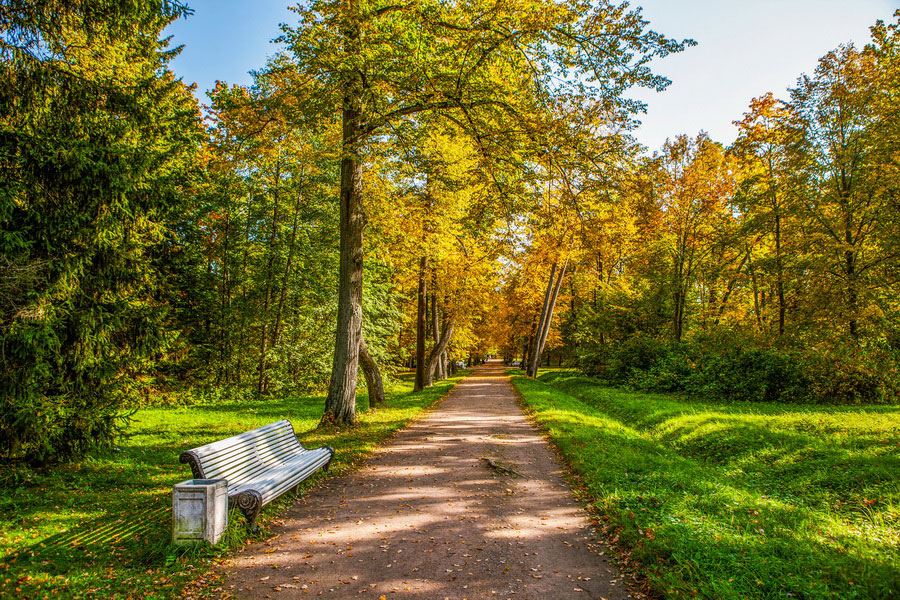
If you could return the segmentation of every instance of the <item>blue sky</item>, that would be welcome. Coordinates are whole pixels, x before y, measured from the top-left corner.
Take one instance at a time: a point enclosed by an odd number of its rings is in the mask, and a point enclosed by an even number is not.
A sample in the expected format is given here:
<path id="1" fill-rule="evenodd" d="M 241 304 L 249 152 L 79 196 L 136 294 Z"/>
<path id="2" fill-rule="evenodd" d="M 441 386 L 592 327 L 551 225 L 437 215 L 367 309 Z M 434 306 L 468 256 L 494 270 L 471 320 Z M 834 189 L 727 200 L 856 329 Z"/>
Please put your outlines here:
<path id="1" fill-rule="evenodd" d="M 694 38 L 700 45 L 657 62 L 653 68 L 674 81 L 666 92 L 635 91 L 632 95 L 645 101 L 649 107 L 635 136 L 652 150 L 660 147 L 667 137 L 707 130 L 713 139 L 729 144 L 737 133 L 731 122 L 740 119 L 751 98 L 771 91 L 782 98 L 801 73 L 812 73 L 818 58 L 841 43 L 852 41 L 861 46 L 869 40 L 868 29 L 878 18 L 889 20 L 894 10 L 900 7 L 898 0 L 645 0 L 632 3 L 643 7 L 652 28 L 674 38 Z M 203 91 L 212 88 L 216 80 L 245 84 L 251 81 L 248 71 L 261 67 L 277 47 L 270 42 L 279 34 L 278 23 L 295 21 L 283 0 L 187 0 L 196 14 L 171 25 L 166 33 L 173 35 L 174 44 L 184 44 L 185 49 L 172 65 L 186 82 L 196 82 L 205 102 Z"/>

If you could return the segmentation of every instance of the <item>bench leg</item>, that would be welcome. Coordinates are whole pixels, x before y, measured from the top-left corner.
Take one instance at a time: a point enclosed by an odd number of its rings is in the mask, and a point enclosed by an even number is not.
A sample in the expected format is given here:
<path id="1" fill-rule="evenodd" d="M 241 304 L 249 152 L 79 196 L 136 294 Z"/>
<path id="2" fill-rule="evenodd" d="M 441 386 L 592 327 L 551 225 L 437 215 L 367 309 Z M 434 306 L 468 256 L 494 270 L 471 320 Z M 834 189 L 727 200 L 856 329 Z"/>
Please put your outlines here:
<path id="1" fill-rule="evenodd" d="M 262 497 L 258 492 L 251 490 L 239 494 L 236 499 L 237 505 L 244 514 L 247 520 L 247 527 L 252 532 L 258 531 L 256 520 L 262 507 Z"/>

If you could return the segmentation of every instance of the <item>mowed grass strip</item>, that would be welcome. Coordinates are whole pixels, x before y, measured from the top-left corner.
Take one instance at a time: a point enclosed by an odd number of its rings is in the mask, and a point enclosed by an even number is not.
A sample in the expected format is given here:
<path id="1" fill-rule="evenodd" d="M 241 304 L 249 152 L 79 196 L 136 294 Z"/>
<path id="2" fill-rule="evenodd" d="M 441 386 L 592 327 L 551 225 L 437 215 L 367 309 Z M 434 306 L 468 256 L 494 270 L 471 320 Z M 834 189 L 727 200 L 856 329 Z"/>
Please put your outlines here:
<path id="1" fill-rule="evenodd" d="M 533 382 L 516 371 L 513 380 L 536 419 L 554 441 L 580 479 L 593 509 L 612 526 L 640 564 L 653 591 L 663 598 L 756 599 L 900 599 L 900 407 L 840 407 L 776 404 L 715 404 L 608 388 L 572 373 L 550 372 Z"/>
<path id="2" fill-rule="evenodd" d="M 322 396 L 270 399 L 166 408 L 148 408 L 137 412 L 117 450 L 91 457 L 79 463 L 40 470 L 0 471 L 4 483 L 0 489 L 0 598 L 36 598 L 161 599 L 178 597 L 186 583 L 204 576 L 212 559 L 236 550 L 248 540 L 242 514 L 233 510 L 225 540 L 216 548 L 179 549 L 171 545 L 171 491 L 173 484 L 191 477 L 189 466 L 178 463 L 180 452 L 281 419 L 290 419 L 304 446 L 311 447 L 328 444 L 337 451 L 329 473 L 319 472 L 300 487 L 305 491 L 323 477 L 344 474 L 373 452 L 376 446 L 440 399 L 466 374 L 462 373 L 421 392 L 412 393 L 410 381 L 399 381 L 388 388 L 386 406 L 369 411 L 366 396 L 359 396 L 359 425 L 351 428 L 316 429 L 325 404 Z M 294 501 L 290 493 L 264 508 L 259 521 L 263 527 Z"/>

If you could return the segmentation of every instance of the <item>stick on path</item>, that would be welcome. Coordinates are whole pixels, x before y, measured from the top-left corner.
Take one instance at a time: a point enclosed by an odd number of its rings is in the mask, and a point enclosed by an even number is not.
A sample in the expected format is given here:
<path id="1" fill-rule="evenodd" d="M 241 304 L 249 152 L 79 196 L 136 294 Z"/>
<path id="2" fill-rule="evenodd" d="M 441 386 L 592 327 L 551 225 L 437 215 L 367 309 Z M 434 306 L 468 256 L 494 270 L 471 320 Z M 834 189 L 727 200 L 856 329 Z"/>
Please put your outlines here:
<path id="1" fill-rule="evenodd" d="M 282 524 L 273 527 L 274 540 L 250 546 L 227 565 L 227 590 L 239 598 L 373 598 L 438 600 L 602 598 L 620 600 L 631 597 L 614 568 L 602 553 L 606 550 L 563 478 L 559 461 L 521 411 L 512 386 L 502 366 L 488 364 L 460 382 L 432 413 L 403 430 L 362 468 L 348 476 L 326 480 L 287 512 Z M 485 457 L 516 471 L 521 477 L 505 474 L 489 467 Z"/>

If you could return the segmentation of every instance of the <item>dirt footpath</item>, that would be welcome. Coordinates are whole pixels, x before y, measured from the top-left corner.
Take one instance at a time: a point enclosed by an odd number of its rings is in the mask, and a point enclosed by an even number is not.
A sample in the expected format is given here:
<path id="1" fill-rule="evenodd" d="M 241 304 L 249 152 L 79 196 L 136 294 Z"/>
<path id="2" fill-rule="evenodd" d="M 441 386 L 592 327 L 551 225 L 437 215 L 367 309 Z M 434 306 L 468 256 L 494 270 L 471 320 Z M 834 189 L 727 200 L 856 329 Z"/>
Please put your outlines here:
<path id="1" fill-rule="evenodd" d="M 366 466 L 348 476 L 325 481 L 286 513 L 283 524 L 273 527 L 274 539 L 251 546 L 227 564 L 226 589 L 239 598 L 309 598 L 316 595 L 333 598 L 444 599 L 564 599 L 569 598 L 621 600 L 630 597 L 615 568 L 603 556 L 605 548 L 566 484 L 558 460 L 518 406 L 512 385 L 498 364 L 481 367 L 455 387 L 437 409 L 398 434 L 391 444 L 379 450 Z M 524 475 L 498 474 L 483 458 L 489 458 Z"/>

